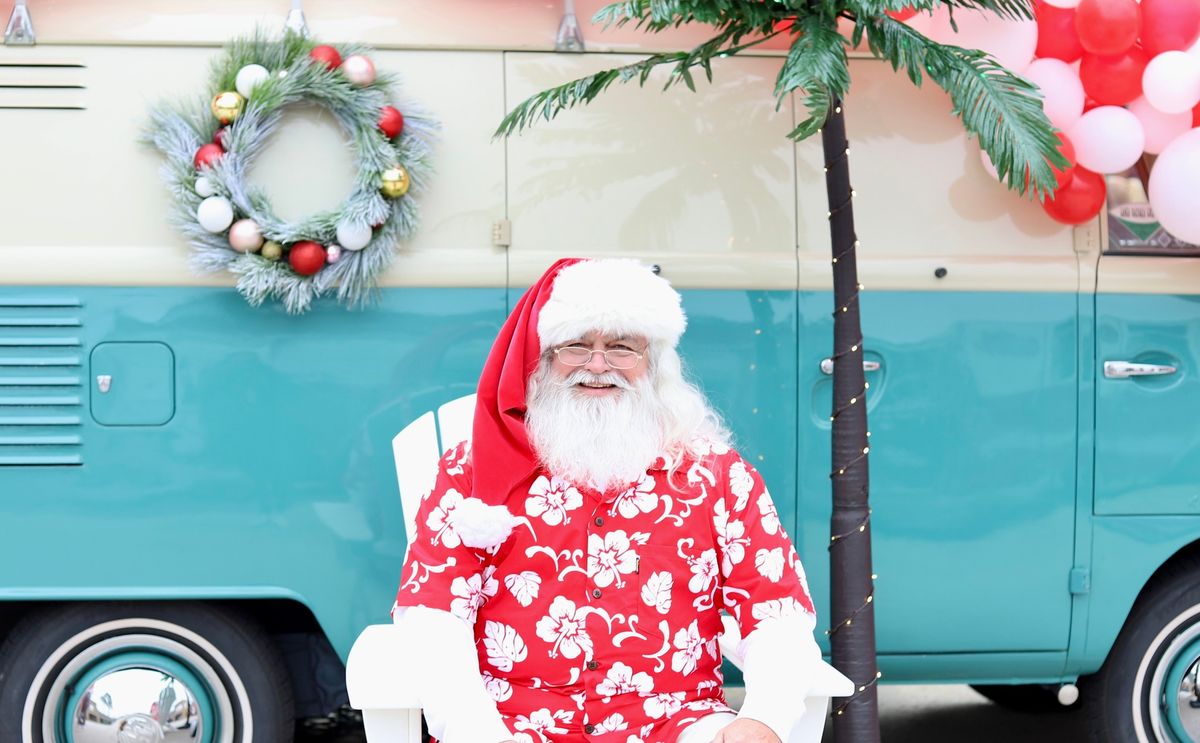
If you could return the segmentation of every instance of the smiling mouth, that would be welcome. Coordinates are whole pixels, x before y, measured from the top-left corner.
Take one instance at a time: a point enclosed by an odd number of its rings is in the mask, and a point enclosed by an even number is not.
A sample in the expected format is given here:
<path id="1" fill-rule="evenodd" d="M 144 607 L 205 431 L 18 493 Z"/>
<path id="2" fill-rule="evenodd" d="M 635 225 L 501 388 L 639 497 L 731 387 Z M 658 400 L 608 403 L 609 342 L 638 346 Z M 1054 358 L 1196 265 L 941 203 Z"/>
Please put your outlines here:
<path id="1" fill-rule="evenodd" d="M 617 387 L 613 384 L 601 383 L 581 382 L 577 384 L 579 386 L 592 389 L 611 389 Z"/>

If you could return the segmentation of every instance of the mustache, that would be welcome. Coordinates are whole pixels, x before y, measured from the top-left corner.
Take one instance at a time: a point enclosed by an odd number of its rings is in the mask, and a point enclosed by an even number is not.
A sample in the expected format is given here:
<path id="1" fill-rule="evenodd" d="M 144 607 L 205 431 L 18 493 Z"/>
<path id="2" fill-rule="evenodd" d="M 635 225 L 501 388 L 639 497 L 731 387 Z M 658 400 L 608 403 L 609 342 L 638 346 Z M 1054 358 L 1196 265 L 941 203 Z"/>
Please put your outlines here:
<path id="1" fill-rule="evenodd" d="M 572 373 L 561 381 L 555 379 L 555 384 L 564 387 L 570 387 L 581 383 L 602 384 L 609 384 L 624 390 L 633 390 L 633 385 L 621 375 L 615 372 L 607 372 L 599 374 L 592 373 L 585 370 L 580 370 Z"/>

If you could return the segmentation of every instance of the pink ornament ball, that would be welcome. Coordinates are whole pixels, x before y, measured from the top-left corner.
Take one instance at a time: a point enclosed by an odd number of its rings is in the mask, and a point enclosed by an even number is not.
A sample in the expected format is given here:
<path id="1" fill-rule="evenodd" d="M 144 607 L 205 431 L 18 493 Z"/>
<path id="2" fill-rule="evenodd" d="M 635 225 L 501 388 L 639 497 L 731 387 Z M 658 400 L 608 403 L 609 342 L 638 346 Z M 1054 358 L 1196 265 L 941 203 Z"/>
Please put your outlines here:
<path id="1" fill-rule="evenodd" d="M 352 85 L 363 87 L 369 85 L 376 80 L 376 71 L 373 62 L 364 55 L 351 55 L 342 62 L 341 67 L 343 73 Z"/>
<path id="2" fill-rule="evenodd" d="M 245 253 L 257 252 L 262 246 L 264 239 L 259 225 L 251 219 L 242 219 L 233 223 L 230 228 L 228 237 L 231 247 L 238 252 Z"/>

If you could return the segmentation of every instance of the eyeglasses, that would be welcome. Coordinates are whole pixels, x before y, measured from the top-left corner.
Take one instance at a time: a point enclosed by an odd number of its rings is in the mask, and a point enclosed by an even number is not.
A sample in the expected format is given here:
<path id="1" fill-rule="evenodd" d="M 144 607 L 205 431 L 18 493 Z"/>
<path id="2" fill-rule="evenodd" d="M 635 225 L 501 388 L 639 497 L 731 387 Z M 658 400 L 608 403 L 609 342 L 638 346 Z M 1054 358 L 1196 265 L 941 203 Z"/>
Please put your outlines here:
<path id="1" fill-rule="evenodd" d="M 554 349 L 554 353 L 561 362 L 569 366 L 580 367 L 587 365 L 596 353 L 602 354 L 606 363 L 610 368 L 620 370 L 630 369 L 636 366 L 645 354 L 626 349 L 593 350 L 584 346 L 572 345 Z"/>

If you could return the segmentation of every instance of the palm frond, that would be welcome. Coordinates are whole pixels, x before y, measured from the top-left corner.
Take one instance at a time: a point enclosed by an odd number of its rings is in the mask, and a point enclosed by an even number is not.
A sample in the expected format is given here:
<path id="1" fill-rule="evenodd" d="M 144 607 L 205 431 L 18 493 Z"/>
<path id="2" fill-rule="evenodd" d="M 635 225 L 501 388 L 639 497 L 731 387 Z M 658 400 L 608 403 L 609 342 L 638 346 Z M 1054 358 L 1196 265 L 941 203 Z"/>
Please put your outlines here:
<path id="1" fill-rule="evenodd" d="M 627 0 L 608 4 L 597 11 L 591 20 L 606 27 L 615 26 L 619 27 L 633 22 L 637 28 L 651 32 L 656 32 L 690 23 L 700 23 L 717 27 L 732 23 L 768 30 L 773 21 L 795 13 L 786 3 L 774 2 L 748 3 L 743 0 Z"/>
<path id="2" fill-rule="evenodd" d="M 1058 150 L 1059 142 L 1043 110 L 1039 92 L 1032 84 L 998 64 L 983 52 L 934 43 L 909 27 L 883 15 L 868 23 L 868 39 L 874 53 L 890 62 L 895 69 L 904 68 L 914 82 L 920 84 L 921 70 L 950 95 L 956 115 L 969 133 L 977 137 L 981 147 L 990 157 L 1004 184 L 1022 194 L 1031 189 L 1040 200 L 1053 189 L 1055 178 L 1051 166 L 1064 168 L 1069 164 Z"/>
<path id="3" fill-rule="evenodd" d="M 787 135 L 794 140 L 801 140 L 819 131 L 828 115 L 833 98 L 844 98 L 850 83 L 844 39 L 837 28 L 836 19 L 820 15 L 812 15 L 798 21 L 799 34 L 794 41 L 776 79 L 775 94 L 779 104 L 794 91 L 801 90 L 805 93 L 803 102 L 810 115 Z"/>

